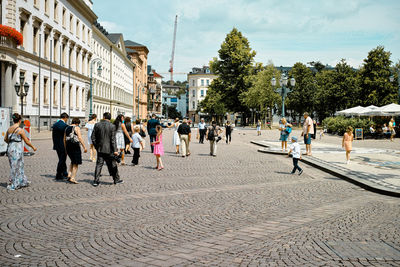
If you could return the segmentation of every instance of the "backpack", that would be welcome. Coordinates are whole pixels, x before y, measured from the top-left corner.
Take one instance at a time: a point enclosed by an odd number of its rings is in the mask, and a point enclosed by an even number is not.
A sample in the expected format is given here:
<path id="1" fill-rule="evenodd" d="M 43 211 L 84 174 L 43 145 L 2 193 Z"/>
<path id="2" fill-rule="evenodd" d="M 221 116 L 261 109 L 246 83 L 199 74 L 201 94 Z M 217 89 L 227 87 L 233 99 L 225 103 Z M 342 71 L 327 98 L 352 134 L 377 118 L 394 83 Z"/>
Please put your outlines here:
<path id="1" fill-rule="evenodd" d="M 68 142 L 72 144 L 78 144 L 79 142 L 78 136 L 75 133 L 75 127 L 77 126 L 71 126 L 69 127 L 73 127 L 71 133 L 68 135 L 66 135 L 66 142 Z M 68 129 L 67 127 L 66 130 Z"/>
<path id="2" fill-rule="evenodd" d="M 292 128 L 290 127 L 286 127 L 286 131 L 285 129 L 286 134 L 290 134 L 292 132 Z"/>
<path id="3" fill-rule="evenodd" d="M 208 140 L 214 140 L 215 136 L 215 130 L 217 130 L 213 127 L 212 126 L 210 130 L 209 128 L 207 139 L 208 137 Z"/>
<path id="4" fill-rule="evenodd" d="M 143 138 L 147 137 L 146 136 L 146 134 L 144 130 L 143 129 L 142 125 L 140 125 L 140 130 L 139 135 Z"/>

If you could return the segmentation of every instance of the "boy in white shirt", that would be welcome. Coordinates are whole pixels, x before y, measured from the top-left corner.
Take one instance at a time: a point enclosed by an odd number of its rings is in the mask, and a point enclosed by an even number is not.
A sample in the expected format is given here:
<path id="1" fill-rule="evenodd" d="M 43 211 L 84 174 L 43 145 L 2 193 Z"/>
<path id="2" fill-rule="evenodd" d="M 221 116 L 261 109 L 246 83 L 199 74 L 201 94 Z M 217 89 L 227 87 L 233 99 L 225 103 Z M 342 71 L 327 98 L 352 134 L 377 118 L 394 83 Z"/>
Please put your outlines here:
<path id="1" fill-rule="evenodd" d="M 301 160 L 301 152 L 299 144 L 297 142 L 297 138 L 293 136 L 292 139 L 291 137 L 292 142 L 290 146 L 290 149 L 288 153 L 288 157 L 289 157 L 291 153 L 293 158 L 293 163 L 294 167 L 291 173 L 291 174 L 295 174 L 295 172 L 298 168 L 299 172 L 299 176 L 300 175 L 304 172 L 303 171 L 298 165 L 298 161 Z"/>
<path id="2" fill-rule="evenodd" d="M 139 163 L 140 151 L 144 148 L 143 143 L 144 139 L 140 136 L 139 131 L 140 133 L 140 126 L 138 125 L 137 124 L 134 128 L 134 133 L 132 137 L 133 143 L 132 141 L 132 145 L 131 145 L 134 151 L 132 162 L 133 166 L 138 165 Z"/>

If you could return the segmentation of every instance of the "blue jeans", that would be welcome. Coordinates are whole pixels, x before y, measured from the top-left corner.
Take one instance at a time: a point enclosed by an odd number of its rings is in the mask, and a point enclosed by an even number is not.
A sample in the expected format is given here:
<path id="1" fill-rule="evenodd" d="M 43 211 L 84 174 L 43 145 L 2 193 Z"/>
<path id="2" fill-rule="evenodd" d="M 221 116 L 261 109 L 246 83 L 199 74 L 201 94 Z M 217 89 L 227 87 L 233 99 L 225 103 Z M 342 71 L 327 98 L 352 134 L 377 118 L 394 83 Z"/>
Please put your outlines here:
<path id="1" fill-rule="evenodd" d="M 149 135 L 150 139 L 150 143 L 154 142 L 156 139 L 156 135 Z M 152 145 L 151 145 L 151 150 L 152 154 L 154 150 L 154 146 Z"/>
<path id="2" fill-rule="evenodd" d="M 299 172 L 302 170 L 298 165 L 299 158 L 293 158 L 293 162 L 294 168 L 293 167 L 292 173 L 295 173 L 296 170 L 299 170 Z"/>

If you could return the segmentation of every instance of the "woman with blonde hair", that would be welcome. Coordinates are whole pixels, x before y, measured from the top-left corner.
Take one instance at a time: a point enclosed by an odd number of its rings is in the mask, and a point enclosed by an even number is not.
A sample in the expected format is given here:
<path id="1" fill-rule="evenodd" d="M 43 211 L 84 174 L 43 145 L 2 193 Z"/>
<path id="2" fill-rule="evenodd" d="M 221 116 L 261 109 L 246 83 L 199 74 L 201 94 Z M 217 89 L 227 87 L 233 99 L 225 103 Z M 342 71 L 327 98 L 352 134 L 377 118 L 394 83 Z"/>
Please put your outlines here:
<path id="1" fill-rule="evenodd" d="M 288 123 L 287 122 L 285 118 L 282 118 L 279 130 L 281 131 L 280 139 L 281 143 L 282 151 L 287 151 L 287 141 L 289 136 L 291 132 L 291 129 L 292 125 Z"/>
<path id="2" fill-rule="evenodd" d="M 85 127 L 88 132 L 87 137 L 88 139 L 88 143 L 90 147 L 90 159 L 92 162 L 96 162 L 96 151 L 91 139 L 92 131 L 93 133 L 94 125 L 96 124 L 97 116 L 96 114 L 92 114 L 89 121 L 85 126 Z"/>
<path id="3" fill-rule="evenodd" d="M 396 134 L 395 129 L 395 122 L 393 118 L 392 117 L 389 123 L 390 140 L 391 141 L 393 142 L 393 139 Z"/>
<path id="4" fill-rule="evenodd" d="M 352 150 L 352 143 L 354 138 L 353 133 L 353 128 L 350 126 L 348 126 L 346 132 L 343 137 L 342 142 L 342 146 L 346 151 L 346 163 L 349 164 L 350 162 L 350 153 Z"/>

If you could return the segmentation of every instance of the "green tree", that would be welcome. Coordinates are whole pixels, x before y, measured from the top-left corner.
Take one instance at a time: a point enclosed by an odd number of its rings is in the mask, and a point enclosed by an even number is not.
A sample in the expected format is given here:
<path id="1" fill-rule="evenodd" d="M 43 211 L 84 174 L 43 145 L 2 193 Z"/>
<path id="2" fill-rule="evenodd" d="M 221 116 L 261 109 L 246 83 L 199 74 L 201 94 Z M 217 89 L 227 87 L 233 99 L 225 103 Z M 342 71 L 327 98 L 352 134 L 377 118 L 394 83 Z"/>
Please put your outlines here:
<path id="1" fill-rule="evenodd" d="M 293 111 L 293 116 L 300 116 L 306 111 L 311 114 L 314 109 L 314 98 L 316 90 L 316 82 L 312 72 L 307 66 L 299 62 L 294 64 L 293 68 L 290 70 L 289 75 L 295 78 L 296 82 L 295 86 L 292 92 L 288 94 L 287 109 Z"/>
<path id="2" fill-rule="evenodd" d="M 256 108 L 262 112 L 262 113 L 266 114 L 268 108 L 272 109 L 275 103 L 279 102 L 280 99 L 279 94 L 275 93 L 272 87 L 271 82 L 272 77 L 279 77 L 280 73 L 272 64 L 265 66 L 264 70 L 255 73 L 247 78 L 251 80 L 248 83 L 252 85 L 249 89 L 241 94 L 241 100 L 243 104 L 248 108 Z"/>
<path id="3" fill-rule="evenodd" d="M 383 46 L 378 46 L 378 47 L 370 51 L 366 59 L 364 59 L 364 64 L 360 71 L 360 90 L 358 96 L 360 104 L 365 105 L 375 105 L 380 106 L 394 102 L 397 100 L 397 90 L 394 83 L 390 83 L 391 69 L 391 65 L 392 61 L 390 60 L 391 52 L 385 51 Z"/>
<path id="4" fill-rule="evenodd" d="M 236 112 L 246 111 L 247 107 L 243 105 L 240 99 L 240 95 L 247 90 L 249 86 L 248 81 L 248 77 L 253 70 L 253 59 L 256 53 L 250 48 L 249 41 L 235 28 L 229 33 L 228 33 L 218 52 L 219 58 L 215 58 L 210 63 L 210 67 L 213 73 L 217 74 L 218 78 L 214 79 L 208 90 L 208 95 L 219 97 L 224 104 L 218 104 L 215 100 L 210 97 L 206 97 L 203 102 L 205 107 L 210 108 L 211 103 L 213 103 L 219 106 L 211 109 L 214 110 L 222 110 L 222 105 L 227 111 Z"/>

